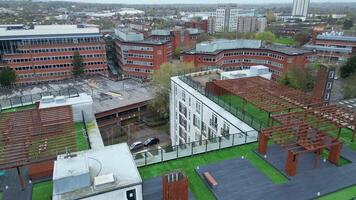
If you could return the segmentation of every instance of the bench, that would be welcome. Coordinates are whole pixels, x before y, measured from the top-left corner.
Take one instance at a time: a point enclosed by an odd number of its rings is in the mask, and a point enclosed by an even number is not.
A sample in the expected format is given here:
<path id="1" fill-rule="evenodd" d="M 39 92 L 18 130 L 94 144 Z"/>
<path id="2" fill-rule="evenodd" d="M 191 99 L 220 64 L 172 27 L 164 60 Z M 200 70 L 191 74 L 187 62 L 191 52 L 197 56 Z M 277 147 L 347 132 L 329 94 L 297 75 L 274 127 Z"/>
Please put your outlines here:
<path id="1" fill-rule="evenodd" d="M 214 177 L 208 172 L 204 172 L 203 174 L 205 178 L 211 187 L 213 187 L 213 188 L 217 186 L 218 184 Z"/>

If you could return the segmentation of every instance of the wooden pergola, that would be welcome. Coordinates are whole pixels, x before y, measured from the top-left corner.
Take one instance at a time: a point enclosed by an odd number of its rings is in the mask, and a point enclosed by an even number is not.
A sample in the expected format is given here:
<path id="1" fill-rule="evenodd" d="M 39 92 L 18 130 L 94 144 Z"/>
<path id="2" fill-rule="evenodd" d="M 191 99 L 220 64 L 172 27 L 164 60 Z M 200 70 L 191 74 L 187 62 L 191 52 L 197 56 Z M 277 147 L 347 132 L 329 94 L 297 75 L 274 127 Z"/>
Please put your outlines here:
<path id="1" fill-rule="evenodd" d="M 330 149 L 328 160 L 332 163 L 337 165 L 340 157 L 340 153 L 342 148 L 342 143 L 336 138 L 330 136 L 326 133 L 313 128 L 308 123 L 302 122 L 290 122 L 292 123 L 287 123 L 281 126 L 278 126 L 265 129 L 262 129 L 259 135 L 259 143 L 258 152 L 262 154 L 266 154 L 268 141 L 270 140 L 284 148 L 288 153 L 287 159 L 285 165 L 285 169 L 286 173 L 290 176 L 296 175 L 297 169 L 297 164 L 298 156 L 303 154 L 310 153 L 316 153 L 316 158 L 314 162 L 314 167 L 316 167 L 319 160 L 322 152 L 325 147 Z"/>
<path id="2" fill-rule="evenodd" d="M 309 108 L 323 105 L 322 100 L 314 98 L 314 97 L 302 91 L 285 86 L 269 80 L 259 76 L 255 77 L 243 78 L 237 79 L 221 80 L 217 80 L 207 83 L 206 87 L 208 92 L 221 96 L 221 95 L 230 94 L 238 96 L 243 99 L 243 106 L 248 102 L 252 104 L 256 107 L 268 113 L 269 119 L 269 123 L 271 122 L 270 118 L 273 113 L 289 112 L 294 109 L 307 109 Z"/>
<path id="3" fill-rule="evenodd" d="M 61 106 L 52 108 L 38 109 L 38 108 L 22 111 L 0 114 L 0 169 L 4 169 L 17 168 L 19 176 L 21 177 L 21 173 L 19 167 L 30 164 L 50 160 L 54 160 L 58 154 L 62 154 L 71 151 L 76 151 L 76 137 L 71 106 Z M 20 177 L 21 182 L 22 186 L 24 181 Z"/>
<path id="4" fill-rule="evenodd" d="M 336 105 L 327 105 L 329 106 L 324 106 L 310 109 L 299 112 L 293 112 L 284 114 L 272 115 L 272 119 L 279 122 L 283 124 L 287 123 L 296 122 L 307 122 L 312 127 L 321 131 L 328 132 L 328 133 L 333 132 L 338 132 L 337 137 L 339 139 L 342 129 L 343 128 L 347 128 L 352 131 L 352 135 L 351 139 L 352 143 L 355 139 L 356 127 L 356 112 L 351 109 Z"/>

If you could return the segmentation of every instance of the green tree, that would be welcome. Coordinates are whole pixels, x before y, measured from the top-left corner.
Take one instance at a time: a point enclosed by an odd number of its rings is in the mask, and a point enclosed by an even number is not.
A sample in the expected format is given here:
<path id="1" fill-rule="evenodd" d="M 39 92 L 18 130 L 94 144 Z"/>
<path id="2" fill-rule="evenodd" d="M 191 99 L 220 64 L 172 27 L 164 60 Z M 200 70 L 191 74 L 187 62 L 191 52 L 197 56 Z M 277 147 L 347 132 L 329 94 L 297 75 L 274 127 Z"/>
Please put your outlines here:
<path id="1" fill-rule="evenodd" d="M 356 56 L 352 56 L 354 57 L 349 58 L 347 62 L 342 65 L 340 69 L 340 74 L 341 78 L 346 78 L 355 73 L 356 69 Z"/>
<path id="2" fill-rule="evenodd" d="M 352 27 L 353 27 L 353 19 L 345 19 L 343 23 L 343 29 L 348 30 Z"/>
<path id="3" fill-rule="evenodd" d="M 307 43 L 308 43 L 309 39 L 309 34 L 306 32 L 299 32 L 295 34 L 294 39 L 298 44 L 298 46 L 301 46 Z"/>
<path id="4" fill-rule="evenodd" d="M 16 75 L 15 71 L 8 67 L 3 67 L 5 68 L 0 69 L 0 85 L 5 86 L 9 86 L 15 83 L 16 79 Z"/>
<path id="5" fill-rule="evenodd" d="M 345 80 L 343 87 L 344 98 L 355 98 L 356 96 L 356 75 L 354 74 L 352 75 Z"/>
<path id="6" fill-rule="evenodd" d="M 293 88 L 302 90 L 306 92 L 308 92 L 312 90 L 314 86 L 315 76 L 314 69 L 310 67 L 303 68 L 295 66 L 291 66 L 293 67 L 289 67 L 288 71 L 283 73 L 279 79 L 276 81 L 279 83 Z"/>
<path id="7" fill-rule="evenodd" d="M 276 20 L 276 18 L 273 12 L 272 11 L 268 11 L 266 15 L 266 18 L 269 23 L 277 21 Z"/>
<path id="8" fill-rule="evenodd" d="M 77 51 L 75 52 L 74 53 L 72 62 L 73 64 L 73 73 L 75 76 L 79 76 L 83 74 L 84 73 L 84 69 L 85 65 L 83 62 L 83 60 L 79 52 Z"/>
<path id="9" fill-rule="evenodd" d="M 213 39 L 214 38 L 207 33 L 203 33 L 199 34 L 199 35 L 197 39 L 197 43 L 199 43 Z"/>
<path id="10" fill-rule="evenodd" d="M 264 32 L 258 33 L 255 35 L 255 39 L 264 41 L 268 44 L 272 44 L 273 42 L 276 38 L 275 34 L 269 31 L 268 32 Z"/>
<path id="11" fill-rule="evenodd" d="M 187 70 L 194 68 L 194 66 L 190 63 L 182 63 L 176 62 L 178 63 L 165 63 L 161 65 L 159 69 L 154 72 L 152 82 L 151 81 L 153 88 L 154 86 L 154 97 L 151 101 L 149 107 L 160 115 L 161 118 L 168 118 L 169 114 L 169 97 L 171 86 L 171 82 L 170 78 L 177 75 L 178 73 L 182 71 Z"/>
<path id="12" fill-rule="evenodd" d="M 176 48 L 176 49 L 173 56 L 175 60 L 176 59 L 180 59 L 180 56 L 182 52 L 182 49 L 178 48 Z"/>

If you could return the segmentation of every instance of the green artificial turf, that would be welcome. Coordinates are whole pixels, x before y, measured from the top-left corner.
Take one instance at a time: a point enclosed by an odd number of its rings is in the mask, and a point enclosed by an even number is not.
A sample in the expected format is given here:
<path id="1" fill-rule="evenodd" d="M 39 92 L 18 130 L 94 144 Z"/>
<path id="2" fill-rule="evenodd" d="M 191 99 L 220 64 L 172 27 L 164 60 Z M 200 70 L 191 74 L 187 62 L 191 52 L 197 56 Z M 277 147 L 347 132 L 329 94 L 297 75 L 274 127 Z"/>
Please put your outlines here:
<path id="1" fill-rule="evenodd" d="M 33 104 L 29 105 L 23 106 L 12 108 L 1 110 L 2 113 L 7 113 L 21 111 L 35 108 L 35 104 Z"/>
<path id="2" fill-rule="evenodd" d="M 52 199 L 53 186 L 53 182 L 51 181 L 47 181 L 45 182 L 37 183 L 33 185 L 32 192 L 32 200 L 48 200 Z"/>
<path id="3" fill-rule="evenodd" d="M 273 42 L 277 44 L 288 45 L 293 45 L 297 42 L 292 38 L 280 37 L 281 38 L 276 38 Z"/>
<path id="4" fill-rule="evenodd" d="M 76 136 L 77 150 L 80 151 L 89 149 L 89 146 L 88 141 L 85 135 L 84 134 L 83 129 L 84 131 L 84 123 L 80 122 L 76 122 L 78 123 L 75 123 Z"/>
<path id="5" fill-rule="evenodd" d="M 252 151 L 257 148 L 257 143 L 256 143 L 246 145 L 224 149 L 207 153 L 184 158 L 166 162 L 139 168 L 139 171 L 143 180 L 146 180 L 154 177 L 161 176 L 169 172 L 178 170 L 182 171 L 187 175 L 189 182 L 189 186 L 194 195 L 197 200 L 205 200 L 214 199 L 213 195 L 201 179 L 194 170 L 198 166 L 202 166 L 210 164 L 217 163 L 221 161 L 235 158 L 239 158 L 243 156 L 251 162 L 255 167 L 269 178 L 273 183 L 278 184 L 286 183 L 288 179 L 284 176 L 277 170 L 271 166 Z"/>
<path id="6" fill-rule="evenodd" d="M 352 186 L 347 188 L 334 193 L 328 194 L 330 195 L 323 196 L 319 198 L 316 199 L 319 200 L 348 200 L 355 199 L 356 197 L 356 186 Z"/>

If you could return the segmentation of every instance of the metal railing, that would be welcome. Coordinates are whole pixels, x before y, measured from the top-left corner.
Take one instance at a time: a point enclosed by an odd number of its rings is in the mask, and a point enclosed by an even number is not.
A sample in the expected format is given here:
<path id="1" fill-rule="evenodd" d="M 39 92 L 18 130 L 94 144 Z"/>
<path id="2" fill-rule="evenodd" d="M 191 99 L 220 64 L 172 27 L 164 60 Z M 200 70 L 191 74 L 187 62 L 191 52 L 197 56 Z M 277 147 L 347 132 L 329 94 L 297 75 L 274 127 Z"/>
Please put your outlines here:
<path id="1" fill-rule="evenodd" d="M 194 142 L 173 146 L 169 146 L 165 148 L 147 149 L 133 154 L 134 159 L 137 166 L 140 167 L 162 162 L 168 161 L 195 155 L 227 148 L 246 144 L 256 142 L 258 137 L 258 131 L 248 131 L 250 132 L 231 134 L 228 136 L 222 136 Z"/>
<path id="2" fill-rule="evenodd" d="M 250 126 L 256 130 L 260 130 L 262 128 L 268 127 L 268 124 L 266 122 L 262 121 L 254 116 L 250 114 L 243 109 L 232 105 L 228 103 L 220 97 L 208 91 L 205 86 L 202 85 L 198 82 L 192 79 L 190 74 L 189 76 L 189 74 L 199 72 L 216 71 L 219 69 L 215 68 L 210 68 L 201 68 L 183 71 L 183 75 L 179 75 L 179 79 L 212 101 L 236 117 Z"/>
<path id="3" fill-rule="evenodd" d="M 34 104 L 38 101 L 40 101 L 43 96 L 47 96 L 51 95 L 56 96 L 64 96 L 69 98 L 78 97 L 79 95 L 78 90 L 75 88 L 70 87 L 72 88 L 66 88 L 61 90 L 55 91 L 51 91 L 34 94 L 11 97 L 3 99 L 0 99 L 0 110 L 10 109 L 13 108 L 25 106 Z"/>

